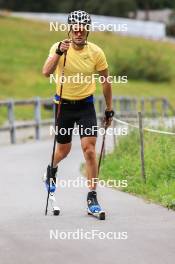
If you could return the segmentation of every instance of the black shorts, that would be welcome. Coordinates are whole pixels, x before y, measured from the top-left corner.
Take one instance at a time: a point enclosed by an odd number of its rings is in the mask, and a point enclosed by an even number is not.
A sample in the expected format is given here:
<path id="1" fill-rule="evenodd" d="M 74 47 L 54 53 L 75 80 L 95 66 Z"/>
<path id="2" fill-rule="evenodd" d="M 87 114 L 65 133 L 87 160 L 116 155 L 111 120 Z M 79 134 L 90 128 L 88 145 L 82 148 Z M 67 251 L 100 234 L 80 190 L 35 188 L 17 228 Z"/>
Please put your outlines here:
<path id="1" fill-rule="evenodd" d="M 70 143 L 72 140 L 73 128 L 74 130 L 74 134 L 80 136 L 80 138 L 85 137 L 97 137 L 97 122 L 95 108 L 93 103 L 84 102 L 76 104 L 72 104 L 66 103 L 63 102 L 61 105 L 59 118 L 57 119 L 58 104 L 56 104 L 55 118 L 56 130 L 56 141 L 59 143 L 63 144 Z M 77 125 L 76 127 L 73 125 Z"/>

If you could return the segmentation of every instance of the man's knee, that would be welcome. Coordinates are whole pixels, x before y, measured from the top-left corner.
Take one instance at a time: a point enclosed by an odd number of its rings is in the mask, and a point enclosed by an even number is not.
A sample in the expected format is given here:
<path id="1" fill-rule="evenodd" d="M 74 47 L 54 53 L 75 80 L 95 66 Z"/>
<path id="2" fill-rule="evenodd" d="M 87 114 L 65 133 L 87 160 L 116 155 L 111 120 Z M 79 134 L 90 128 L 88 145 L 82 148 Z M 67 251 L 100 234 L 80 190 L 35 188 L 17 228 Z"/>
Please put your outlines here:
<path id="1" fill-rule="evenodd" d="M 90 160 L 95 158 L 95 146 L 91 144 L 86 144 L 88 145 L 83 146 L 83 151 L 86 158 Z"/>
<path id="2" fill-rule="evenodd" d="M 71 143 L 67 143 L 69 144 L 58 144 L 56 150 L 56 155 L 57 155 L 62 159 L 66 158 L 70 151 L 71 147 Z"/>

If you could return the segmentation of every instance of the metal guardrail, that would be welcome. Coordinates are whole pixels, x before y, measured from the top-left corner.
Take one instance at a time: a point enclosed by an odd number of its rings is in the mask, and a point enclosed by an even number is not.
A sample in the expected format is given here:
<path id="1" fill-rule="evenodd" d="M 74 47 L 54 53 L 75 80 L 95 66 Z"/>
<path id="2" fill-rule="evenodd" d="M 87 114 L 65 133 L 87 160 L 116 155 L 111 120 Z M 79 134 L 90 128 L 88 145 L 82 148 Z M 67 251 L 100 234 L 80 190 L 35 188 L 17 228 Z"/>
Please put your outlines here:
<path id="1" fill-rule="evenodd" d="M 14 144 L 16 143 L 16 130 L 19 129 L 29 128 L 34 127 L 35 129 L 35 136 L 36 140 L 39 140 L 41 136 L 40 133 L 41 126 L 45 126 L 50 125 L 53 123 L 54 117 L 53 120 L 49 119 L 50 120 L 42 120 L 41 117 L 41 107 L 48 103 L 51 103 L 51 99 L 42 99 L 38 97 L 37 97 L 33 99 L 23 100 L 12 100 L 0 101 L 0 107 L 4 106 L 7 107 L 8 117 L 8 125 L 7 125 L 0 127 L 0 132 L 5 131 L 9 131 L 10 135 L 11 143 Z M 28 105 L 34 106 L 34 120 L 30 121 L 23 121 L 22 123 L 18 124 L 16 123 L 15 116 L 14 111 L 15 113 L 15 107 L 18 106 L 27 106 Z"/>
<path id="2" fill-rule="evenodd" d="M 41 127 L 51 125 L 54 123 L 54 105 L 51 99 L 44 99 L 37 97 L 33 99 L 23 100 L 15 100 L 11 99 L 11 100 L 0 101 L 0 107 L 7 107 L 8 118 L 8 125 L 0 126 L 0 132 L 9 131 L 10 135 L 10 140 L 12 144 L 16 144 L 16 130 L 19 129 L 30 128 L 35 127 L 35 139 L 38 140 L 41 138 Z M 137 117 L 138 113 L 138 109 L 140 109 L 143 116 L 157 117 L 161 115 L 162 116 L 167 117 L 171 111 L 171 115 L 175 116 L 175 111 L 166 98 L 161 98 L 149 97 L 143 98 L 120 96 L 113 96 L 113 105 L 115 112 L 116 117 L 124 118 Z M 29 121 L 22 121 L 21 123 L 17 123 L 15 119 L 15 107 L 20 106 L 25 106 L 28 105 L 34 106 L 34 119 Z M 95 104 L 97 112 L 97 117 L 100 118 L 102 117 L 105 109 L 105 104 L 104 97 L 99 96 L 95 98 Z M 53 112 L 53 119 L 47 119 L 42 120 L 41 113 L 41 109 L 43 106 L 46 110 L 51 109 Z M 159 108 L 157 107 L 159 103 Z"/>

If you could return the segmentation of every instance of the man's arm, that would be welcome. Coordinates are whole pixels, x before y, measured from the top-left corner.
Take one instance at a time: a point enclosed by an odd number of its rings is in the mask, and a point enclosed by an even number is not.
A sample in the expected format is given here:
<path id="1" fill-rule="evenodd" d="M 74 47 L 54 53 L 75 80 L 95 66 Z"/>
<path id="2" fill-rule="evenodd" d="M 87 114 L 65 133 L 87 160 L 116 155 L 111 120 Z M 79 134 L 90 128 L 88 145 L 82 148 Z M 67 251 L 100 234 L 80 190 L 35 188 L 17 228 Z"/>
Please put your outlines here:
<path id="1" fill-rule="evenodd" d="M 108 127 L 111 125 L 112 119 L 113 114 L 114 114 L 112 107 L 112 88 L 111 84 L 107 79 L 108 75 L 109 77 L 108 70 L 109 69 L 104 69 L 106 70 L 100 71 L 98 72 L 100 76 L 101 76 L 105 77 L 102 79 L 106 80 L 102 83 L 104 98 L 105 96 L 106 106 L 105 116 L 104 123 L 107 128 Z M 111 115 L 112 113 L 112 116 Z"/>
<path id="2" fill-rule="evenodd" d="M 44 76 L 49 77 L 51 73 L 52 74 L 53 74 L 58 64 L 59 60 L 61 56 L 61 54 L 60 55 L 56 53 L 53 56 L 48 58 L 45 63 L 43 67 L 42 72 Z M 59 44 L 57 49 L 58 53 L 63 53 L 68 50 L 70 45 L 70 41 L 67 39 L 64 40 L 59 43 L 61 44 Z"/>
<path id="3" fill-rule="evenodd" d="M 49 77 L 50 75 L 50 74 L 54 73 L 55 70 L 58 64 L 59 60 L 61 56 L 55 53 L 53 56 L 54 57 L 49 57 L 46 61 L 43 67 L 42 72 L 45 77 Z"/>
<path id="4" fill-rule="evenodd" d="M 102 83 L 104 98 L 105 96 L 106 106 L 107 108 L 106 109 L 107 111 L 111 111 L 112 109 L 112 91 L 111 82 L 110 84 L 107 80 L 108 74 L 109 76 L 108 72 L 108 69 L 104 69 L 106 70 L 100 71 L 98 72 L 100 76 L 103 76 L 104 78 L 105 80 L 106 78 L 105 82 Z"/>

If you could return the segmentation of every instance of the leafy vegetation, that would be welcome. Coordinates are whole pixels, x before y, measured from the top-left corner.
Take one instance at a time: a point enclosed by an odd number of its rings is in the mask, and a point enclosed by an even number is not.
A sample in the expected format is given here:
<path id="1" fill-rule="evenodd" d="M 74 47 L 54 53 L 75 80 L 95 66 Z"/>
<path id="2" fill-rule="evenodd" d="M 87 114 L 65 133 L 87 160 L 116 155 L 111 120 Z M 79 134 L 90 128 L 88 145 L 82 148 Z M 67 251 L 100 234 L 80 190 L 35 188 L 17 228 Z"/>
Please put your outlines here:
<path id="1" fill-rule="evenodd" d="M 175 151 L 174 147 L 175 143 L 175 137 L 171 136 L 155 134 L 151 134 L 150 132 L 145 132 L 145 163 L 147 182 L 145 185 L 141 177 L 140 153 L 139 136 L 138 131 L 132 131 L 128 136 L 124 136 L 119 140 L 119 144 L 113 154 L 107 155 L 102 165 L 100 177 L 103 179 L 127 180 L 128 186 L 120 189 L 123 191 L 139 195 L 146 199 L 159 203 L 170 208 L 175 209 Z"/>

